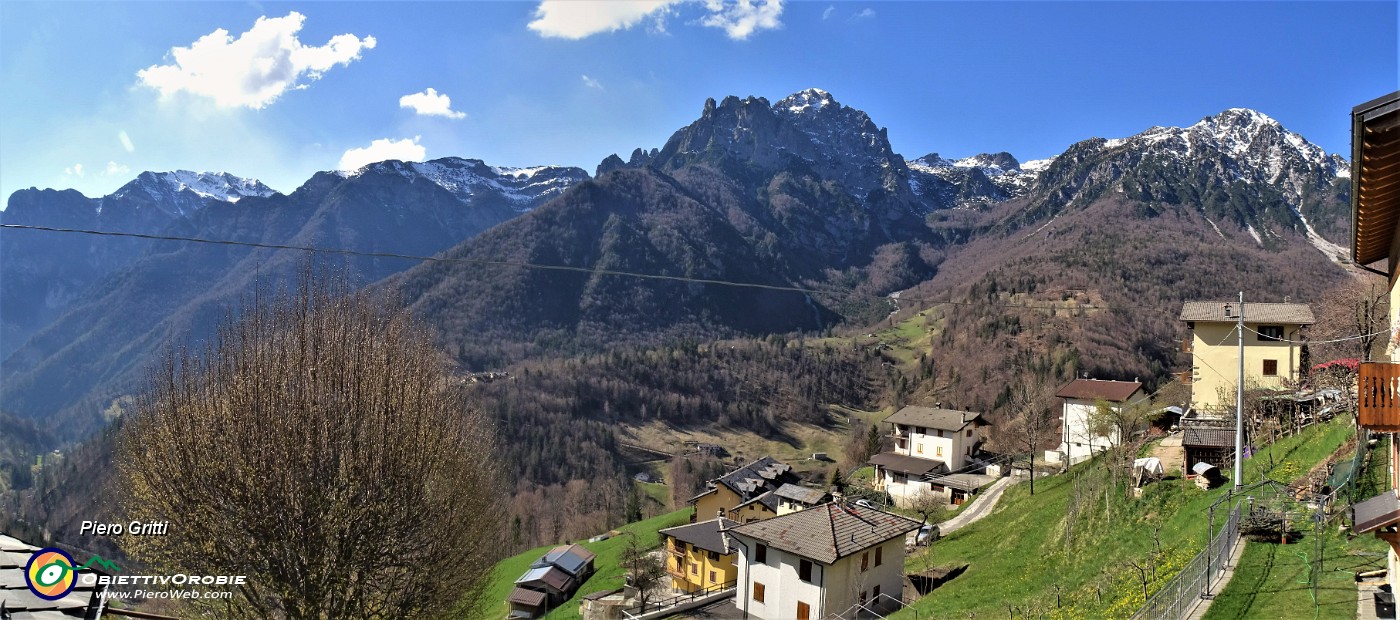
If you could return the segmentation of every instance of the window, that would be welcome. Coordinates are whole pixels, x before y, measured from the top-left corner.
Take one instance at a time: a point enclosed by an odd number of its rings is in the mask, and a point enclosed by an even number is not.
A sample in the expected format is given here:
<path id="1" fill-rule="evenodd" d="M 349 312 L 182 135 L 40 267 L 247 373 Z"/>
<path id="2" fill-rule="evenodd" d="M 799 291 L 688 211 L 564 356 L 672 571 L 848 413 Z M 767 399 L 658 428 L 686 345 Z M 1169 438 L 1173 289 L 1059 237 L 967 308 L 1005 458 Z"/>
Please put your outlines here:
<path id="1" fill-rule="evenodd" d="M 1263 376 L 1278 376 L 1278 361 L 1266 359 L 1263 362 Z"/>
<path id="2" fill-rule="evenodd" d="M 869 552 L 867 551 L 862 553 L 861 560 L 861 566 L 860 570 L 863 572 L 867 571 L 869 567 Z"/>
<path id="3" fill-rule="evenodd" d="M 709 560 L 714 561 L 718 561 L 720 558 L 720 554 L 715 551 L 709 551 L 708 556 Z"/>
<path id="4" fill-rule="evenodd" d="M 803 581 L 809 583 L 813 583 L 812 574 L 813 565 L 811 561 L 804 559 L 800 561 L 799 568 L 799 578 Z"/>
<path id="5" fill-rule="evenodd" d="M 1276 325 L 1268 325 L 1266 326 L 1260 326 L 1258 330 L 1257 341 L 1279 341 L 1283 340 L 1283 327 Z"/>
<path id="6" fill-rule="evenodd" d="M 798 601 L 797 605 L 796 616 L 798 620 L 810 620 L 810 607 L 807 603 Z"/>
<path id="7" fill-rule="evenodd" d="M 941 428 L 937 430 L 937 435 L 940 439 L 944 437 L 944 432 Z"/>
<path id="8" fill-rule="evenodd" d="M 972 437 L 973 433 L 973 430 L 969 428 L 966 432 L 966 437 Z"/>
<path id="9" fill-rule="evenodd" d="M 763 544 L 757 544 L 755 548 L 755 562 L 760 563 L 766 563 L 767 547 Z"/>
<path id="10" fill-rule="evenodd" d="M 915 428 L 915 432 L 919 434 L 927 434 L 925 428 L 923 427 L 913 427 Z"/>
<path id="11" fill-rule="evenodd" d="M 712 584 L 713 583 L 717 581 L 716 577 L 716 573 L 714 570 L 710 570 L 709 573 L 709 580 Z"/>
<path id="12" fill-rule="evenodd" d="M 923 445 L 924 444 L 920 443 L 916 445 L 916 449 L 917 453 L 922 454 L 923 452 Z"/>
<path id="13" fill-rule="evenodd" d="M 941 446 L 937 446 L 936 449 L 936 456 L 940 456 L 939 457 L 943 456 L 943 447 Z"/>
<path id="14" fill-rule="evenodd" d="M 879 598 L 881 591 L 880 585 L 874 585 L 872 593 L 872 598 L 877 599 Z"/>
<path id="15" fill-rule="evenodd" d="M 902 473 L 894 473 L 892 477 L 893 483 L 900 484 L 904 484 L 906 481 L 906 475 Z"/>
<path id="16" fill-rule="evenodd" d="M 692 575 L 698 575 L 699 573 L 698 568 L 698 564 L 696 564 L 692 563 L 690 566 Z"/>
<path id="17" fill-rule="evenodd" d="M 861 591 L 859 597 L 860 604 L 864 605 L 867 601 L 868 596 L 866 591 Z"/>
<path id="18" fill-rule="evenodd" d="M 765 584 L 758 582 L 753 582 L 752 587 L 752 596 L 753 600 L 760 603 L 764 602 L 765 588 Z"/>
<path id="19" fill-rule="evenodd" d="M 877 567 L 882 565 L 882 554 L 883 548 L 878 546 L 875 550 L 874 563 Z"/>

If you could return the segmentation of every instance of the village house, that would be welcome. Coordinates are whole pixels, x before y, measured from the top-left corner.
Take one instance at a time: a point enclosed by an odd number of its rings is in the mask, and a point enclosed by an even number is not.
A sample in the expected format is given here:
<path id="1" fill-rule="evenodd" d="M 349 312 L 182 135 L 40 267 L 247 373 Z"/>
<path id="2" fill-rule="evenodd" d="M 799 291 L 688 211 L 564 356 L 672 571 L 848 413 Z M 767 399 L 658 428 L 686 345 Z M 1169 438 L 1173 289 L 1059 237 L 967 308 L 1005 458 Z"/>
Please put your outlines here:
<path id="1" fill-rule="evenodd" d="M 721 530 L 735 527 L 741 524 L 723 517 L 660 530 L 667 553 L 665 568 L 671 579 L 672 590 L 685 593 L 708 592 L 718 591 L 732 584 L 736 578 L 735 553 L 726 546 Z"/>
<path id="2" fill-rule="evenodd" d="M 769 518 L 778 515 L 779 499 L 774 492 L 784 484 L 796 483 L 801 480 L 792 470 L 790 466 L 766 456 L 708 482 L 707 489 L 689 500 L 695 507 L 692 518 L 711 515 L 723 516 L 742 523 Z"/>
<path id="3" fill-rule="evenodd" d="M 1099 411 L 1101 405 L 1120 411 L 1127 407 L 1140 406 L 1147 398 L 1140 382 L 1087 379 L 1075 379 L 1056 391 L 1056 396 L 1064 400 L 1061 424 L 1061 444 L 1056 451 L 1047 451 L 1046 460 L 1052 463 L 1066 462 L 1070 465 L 1076 464 L 1121 443 L 1120 430 L 1102 421 Z"/>
<path id="4" fill-rule="evenodd" d="M 1394 173 L 1400 165 L 1400 90 L 1354 108 L 1352 114 L 1352 259 L 1355 264 L 1387 278 L 1389 289 L 1391 335 L 1387 351 L 1390 361 L 1362 363 L 1359 368 L 1357 413 L 1359 425 L 1375 432 L 1400 433 L 1400 348 L 1395 335 L 1400 333 L 1400 287 L 1396 284 L 1400 271 L 1400 177 Z M 1360 534 L 1373 532 L 1390 545 L 1388 578 L 1393 588 L 1400 568 L 1400 530 L 1400 466 L 1400 443 L 1393 435 L 1390 444 L 1390 488 L 1354 507 L 1355 531 Z M 1382 272 L 1367 266 L 1385 260 Z"/>
<path id="5" fill-rule="evenodd" d="M 875 455 L 868 460 L 875 468 L 875 489 L 888 493 L 897 506 L 905 507 L 927 493 L 941 494 L 953 502 L 970 491 L 963 484 L 950 487 L 934 479 L 949 480 L 949 474 L 958 474 L 965 468 L 983 440 L 982 428 L 987 424 L 980 413 L 935 407 L 907 406 L 883 420 L 891 426 L 890 436 L 894 439 L 894 450 Z"/>
<path id="6" fill-rule="evenodd" d="M 859 604 L 876 613 L 886 613 L 897 607 L 902 593 L 906 534 L 919 528 L 920 522 L 897 515 L 831 501 L 812 508 L 725 530 L 738 554 L 738 589 L 734 605 L 747 617 L 762 619 L 785 619 L 812 620 L 831 617 L 856 617 Z"/>
<path id="7" fill-rule="evenodd" d="M 510 619 L 526 619 L 540 617 L 572 596 L 579 586 L 593 574 L 595 554 L 580 545 L 572 544 L 555 547 L 533 563 L 527 571 L 515 581 L 516 586 L 509 595 Z"/>
<path id="8" fill-rule="evenodd" d="M 1238 334 L 1234 333 L 1241 317 L 1239 301 L 1194 301 L 1185 303 L 1179 317 L 1188 327 L 1190 336 L 1185 345 L 1193 357 L 1189 376 L 1183 375 L 1183 381 L 1191 386 L 1191 408 L 1202 414 L 1223 417 L 1234 409 L 1236 398 L 1239 356 Z M 1279 389 L 1300 378 L 1302 343 L 1308 326 L 1316 321 L 1308 304 L 1290 303 L 1244 303 L 1244 370 L 1246 389 Z"/>
<path id="9" fill-rule="evenodd" d="M 830 500 L 831 494 L 822 490 L 794 484 L 784 484 L 773 493 L 778 497 L 778 516 L 807 509 Z"/>

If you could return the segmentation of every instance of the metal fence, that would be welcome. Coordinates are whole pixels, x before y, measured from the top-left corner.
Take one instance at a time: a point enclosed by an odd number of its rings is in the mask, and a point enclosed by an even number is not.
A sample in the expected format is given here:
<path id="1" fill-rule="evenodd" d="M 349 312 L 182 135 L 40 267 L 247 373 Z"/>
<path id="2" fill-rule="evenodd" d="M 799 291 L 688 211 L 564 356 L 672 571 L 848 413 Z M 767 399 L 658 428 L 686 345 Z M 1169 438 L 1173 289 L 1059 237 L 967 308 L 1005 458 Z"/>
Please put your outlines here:
<path id="1" fill-rule="evenodd" d="M 1239 539 L 1239 529 L 1242 507 L 1236 504 L 1230 512 L 1229 517 L 1207 547 L 1187 564 L 1179 574 L 1164 586 L 1133 616 L 1133 620 L 1177 620 L 1186 617 L 1198 602 L 1209 594 L 1211 585 L 1217 581 L 1222 570 L 1228 562 Z"/>

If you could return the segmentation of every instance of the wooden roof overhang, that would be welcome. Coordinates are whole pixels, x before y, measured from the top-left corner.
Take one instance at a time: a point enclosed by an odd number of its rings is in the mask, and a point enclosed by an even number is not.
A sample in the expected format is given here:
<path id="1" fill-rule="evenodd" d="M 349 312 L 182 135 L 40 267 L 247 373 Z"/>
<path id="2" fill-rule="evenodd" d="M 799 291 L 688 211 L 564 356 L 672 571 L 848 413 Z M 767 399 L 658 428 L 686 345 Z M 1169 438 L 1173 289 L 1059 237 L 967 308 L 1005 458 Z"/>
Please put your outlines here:
<path id="1" fill-rule="evenodd" d="M 1352 259 L 1360 267 L 1389 258 L 1393 238 L 1400 222 L 1400 90 L 1355 107 L 1352 113 Z M 1393 277 L 1396 265 L 1390 263 L 1383 274 Z"/>

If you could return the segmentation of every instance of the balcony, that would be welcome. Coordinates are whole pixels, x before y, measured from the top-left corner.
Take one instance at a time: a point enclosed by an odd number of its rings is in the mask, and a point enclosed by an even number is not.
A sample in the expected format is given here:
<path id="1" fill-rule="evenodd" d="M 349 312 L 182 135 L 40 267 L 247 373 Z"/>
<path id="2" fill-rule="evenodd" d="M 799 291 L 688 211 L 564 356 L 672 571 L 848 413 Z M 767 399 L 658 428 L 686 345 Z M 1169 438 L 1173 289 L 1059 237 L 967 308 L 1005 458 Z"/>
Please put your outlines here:
<path id="1" fill-rule="evenodd" d="M 675 560 L 665 562 L 666 572 L 669 576 L 682 580 L 690 579 L 686 572 L 686 563 L 679 558 L 675 558 Z"/>
<path id="2" fill-rule="evenodd" d="M 1175 373 L 1174 374 L 1178 382 L 1188 386 L 1192 384 L 1194 376 L 1194 371 L 1184 371 Z"/>
<path id="3" fill-rule="evenodd" d="M 1372 362 L 1360 364 L 1358 380 L 1358 423 L 1362 427 L 1381 432 L 1400 432 L 1400 364 Z"/>

